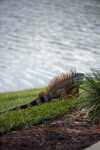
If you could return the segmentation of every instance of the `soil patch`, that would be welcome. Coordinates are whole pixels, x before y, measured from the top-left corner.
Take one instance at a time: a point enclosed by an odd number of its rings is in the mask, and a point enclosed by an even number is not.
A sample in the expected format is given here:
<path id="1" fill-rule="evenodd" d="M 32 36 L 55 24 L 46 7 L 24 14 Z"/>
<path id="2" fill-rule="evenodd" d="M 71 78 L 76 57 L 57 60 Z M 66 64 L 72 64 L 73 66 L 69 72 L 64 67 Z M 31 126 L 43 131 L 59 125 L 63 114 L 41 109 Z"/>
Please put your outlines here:
<path id="1" fill-rule="evenodd" d="M 0 150 L 45 150 L 82 150 L 90 146 L 96 142 L 100 140 L 100 126 L 94 126 L 87 123 L 86 110 L 82 109 L 80 109 L 75 112 L 61 116 L 60 117 L 56 119 L 51 121 L 47 121 L 39 125 L 34 126 L 26 128 L 21 130 L 8 133 L 5 134 L 0 137 Z"/>

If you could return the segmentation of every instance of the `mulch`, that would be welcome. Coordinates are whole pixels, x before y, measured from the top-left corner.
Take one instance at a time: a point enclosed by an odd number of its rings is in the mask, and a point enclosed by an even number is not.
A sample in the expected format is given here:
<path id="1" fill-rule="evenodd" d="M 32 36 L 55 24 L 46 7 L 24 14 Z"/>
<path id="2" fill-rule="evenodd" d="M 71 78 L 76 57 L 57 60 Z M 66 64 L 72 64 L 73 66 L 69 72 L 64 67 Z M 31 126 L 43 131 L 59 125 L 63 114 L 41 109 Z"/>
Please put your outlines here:
<path id="1" fill-rule="evenodd" d="M 100 126 L 98 126 L 90 124 L 87 122 L 86 111 L 85 109 L 80 109 L 70 114 L 68 114 L 61 116 L 56 119 L 50 121 L 46 121 L 39 125 L 34 126 L 25 128 L 18 131 L 15 131 L 6 133 L 0 137 L 0 150 L 82 150 L 90 146 L 96 142 L 100 140 Z"/>

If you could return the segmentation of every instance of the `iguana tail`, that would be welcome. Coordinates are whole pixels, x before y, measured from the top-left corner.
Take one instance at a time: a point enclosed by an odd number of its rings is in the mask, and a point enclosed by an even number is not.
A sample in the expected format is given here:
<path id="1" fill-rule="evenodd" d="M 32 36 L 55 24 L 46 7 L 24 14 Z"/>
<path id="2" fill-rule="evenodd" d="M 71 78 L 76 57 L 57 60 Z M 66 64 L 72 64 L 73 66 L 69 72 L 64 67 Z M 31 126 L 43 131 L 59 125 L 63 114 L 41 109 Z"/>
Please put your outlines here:
<path id="1" fill-rule="evenodd" d="M 36 97 L 36 99 L 31 102 L 21 106 L 16 107 L 12 109 L 2 112 L 0 112 L 0 114 L 11 111 L 15 110 L 26 109 L 26 108 L 35 106 L 46 102 L 49 102 L 51 99 L 48 93 L 42 92 Z"/>

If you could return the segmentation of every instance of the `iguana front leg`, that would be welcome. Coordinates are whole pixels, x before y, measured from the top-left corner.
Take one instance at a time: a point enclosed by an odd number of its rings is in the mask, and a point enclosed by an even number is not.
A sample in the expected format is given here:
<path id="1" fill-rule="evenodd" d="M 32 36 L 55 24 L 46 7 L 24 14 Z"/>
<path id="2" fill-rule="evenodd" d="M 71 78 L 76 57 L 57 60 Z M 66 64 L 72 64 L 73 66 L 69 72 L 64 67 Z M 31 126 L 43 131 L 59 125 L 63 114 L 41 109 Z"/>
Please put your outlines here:
<path id="1" fill-rule="evenodd" d="M 79 87 L 77 87 L 73 89 L 70 95 L 70 97 L 74 97 L 78 92 L 79 94 Z"/>
<path id="2" fill-rule="evenodd" d="M 74 95 L 76 95 L 79 91 L 79 87 L 75 88 L 71 91 L 71 94 L 70 94 L 66 92 L 65 88 L 64 88 L 57 90 L 56 94 L 57 96 L 57 98 L 63 99 L 67 99 L 69 97 L 74 97 Z"/>
<path id="3" fill-rule="evenodd" d="M 56 93 L 58 98 L 63 99 L 63 98 L 68 96 L 65 89 L 64 88 L 57 90 L 57 92 Z"/>

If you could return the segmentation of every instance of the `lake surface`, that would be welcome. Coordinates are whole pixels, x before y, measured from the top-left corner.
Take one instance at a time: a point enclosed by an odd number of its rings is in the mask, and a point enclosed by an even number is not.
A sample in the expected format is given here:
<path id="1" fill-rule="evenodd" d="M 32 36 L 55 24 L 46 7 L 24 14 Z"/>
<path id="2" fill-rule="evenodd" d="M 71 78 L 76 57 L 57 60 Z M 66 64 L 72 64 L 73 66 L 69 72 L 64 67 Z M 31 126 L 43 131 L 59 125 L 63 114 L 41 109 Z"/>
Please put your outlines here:
<path id="1" fill-rule="evenodd" d="M 71 68 L 75 68 L 79 72 L 88 73 L 91 67 L 95 68 L 98 64 L 100 66 L 100 0 L 0 0 L 0 92 L 20 90 L 21 89 L 26 89 L 43 87 L 48 85 L 50 79 L 54 76 L 62 72 L 70 70 Z"/>

